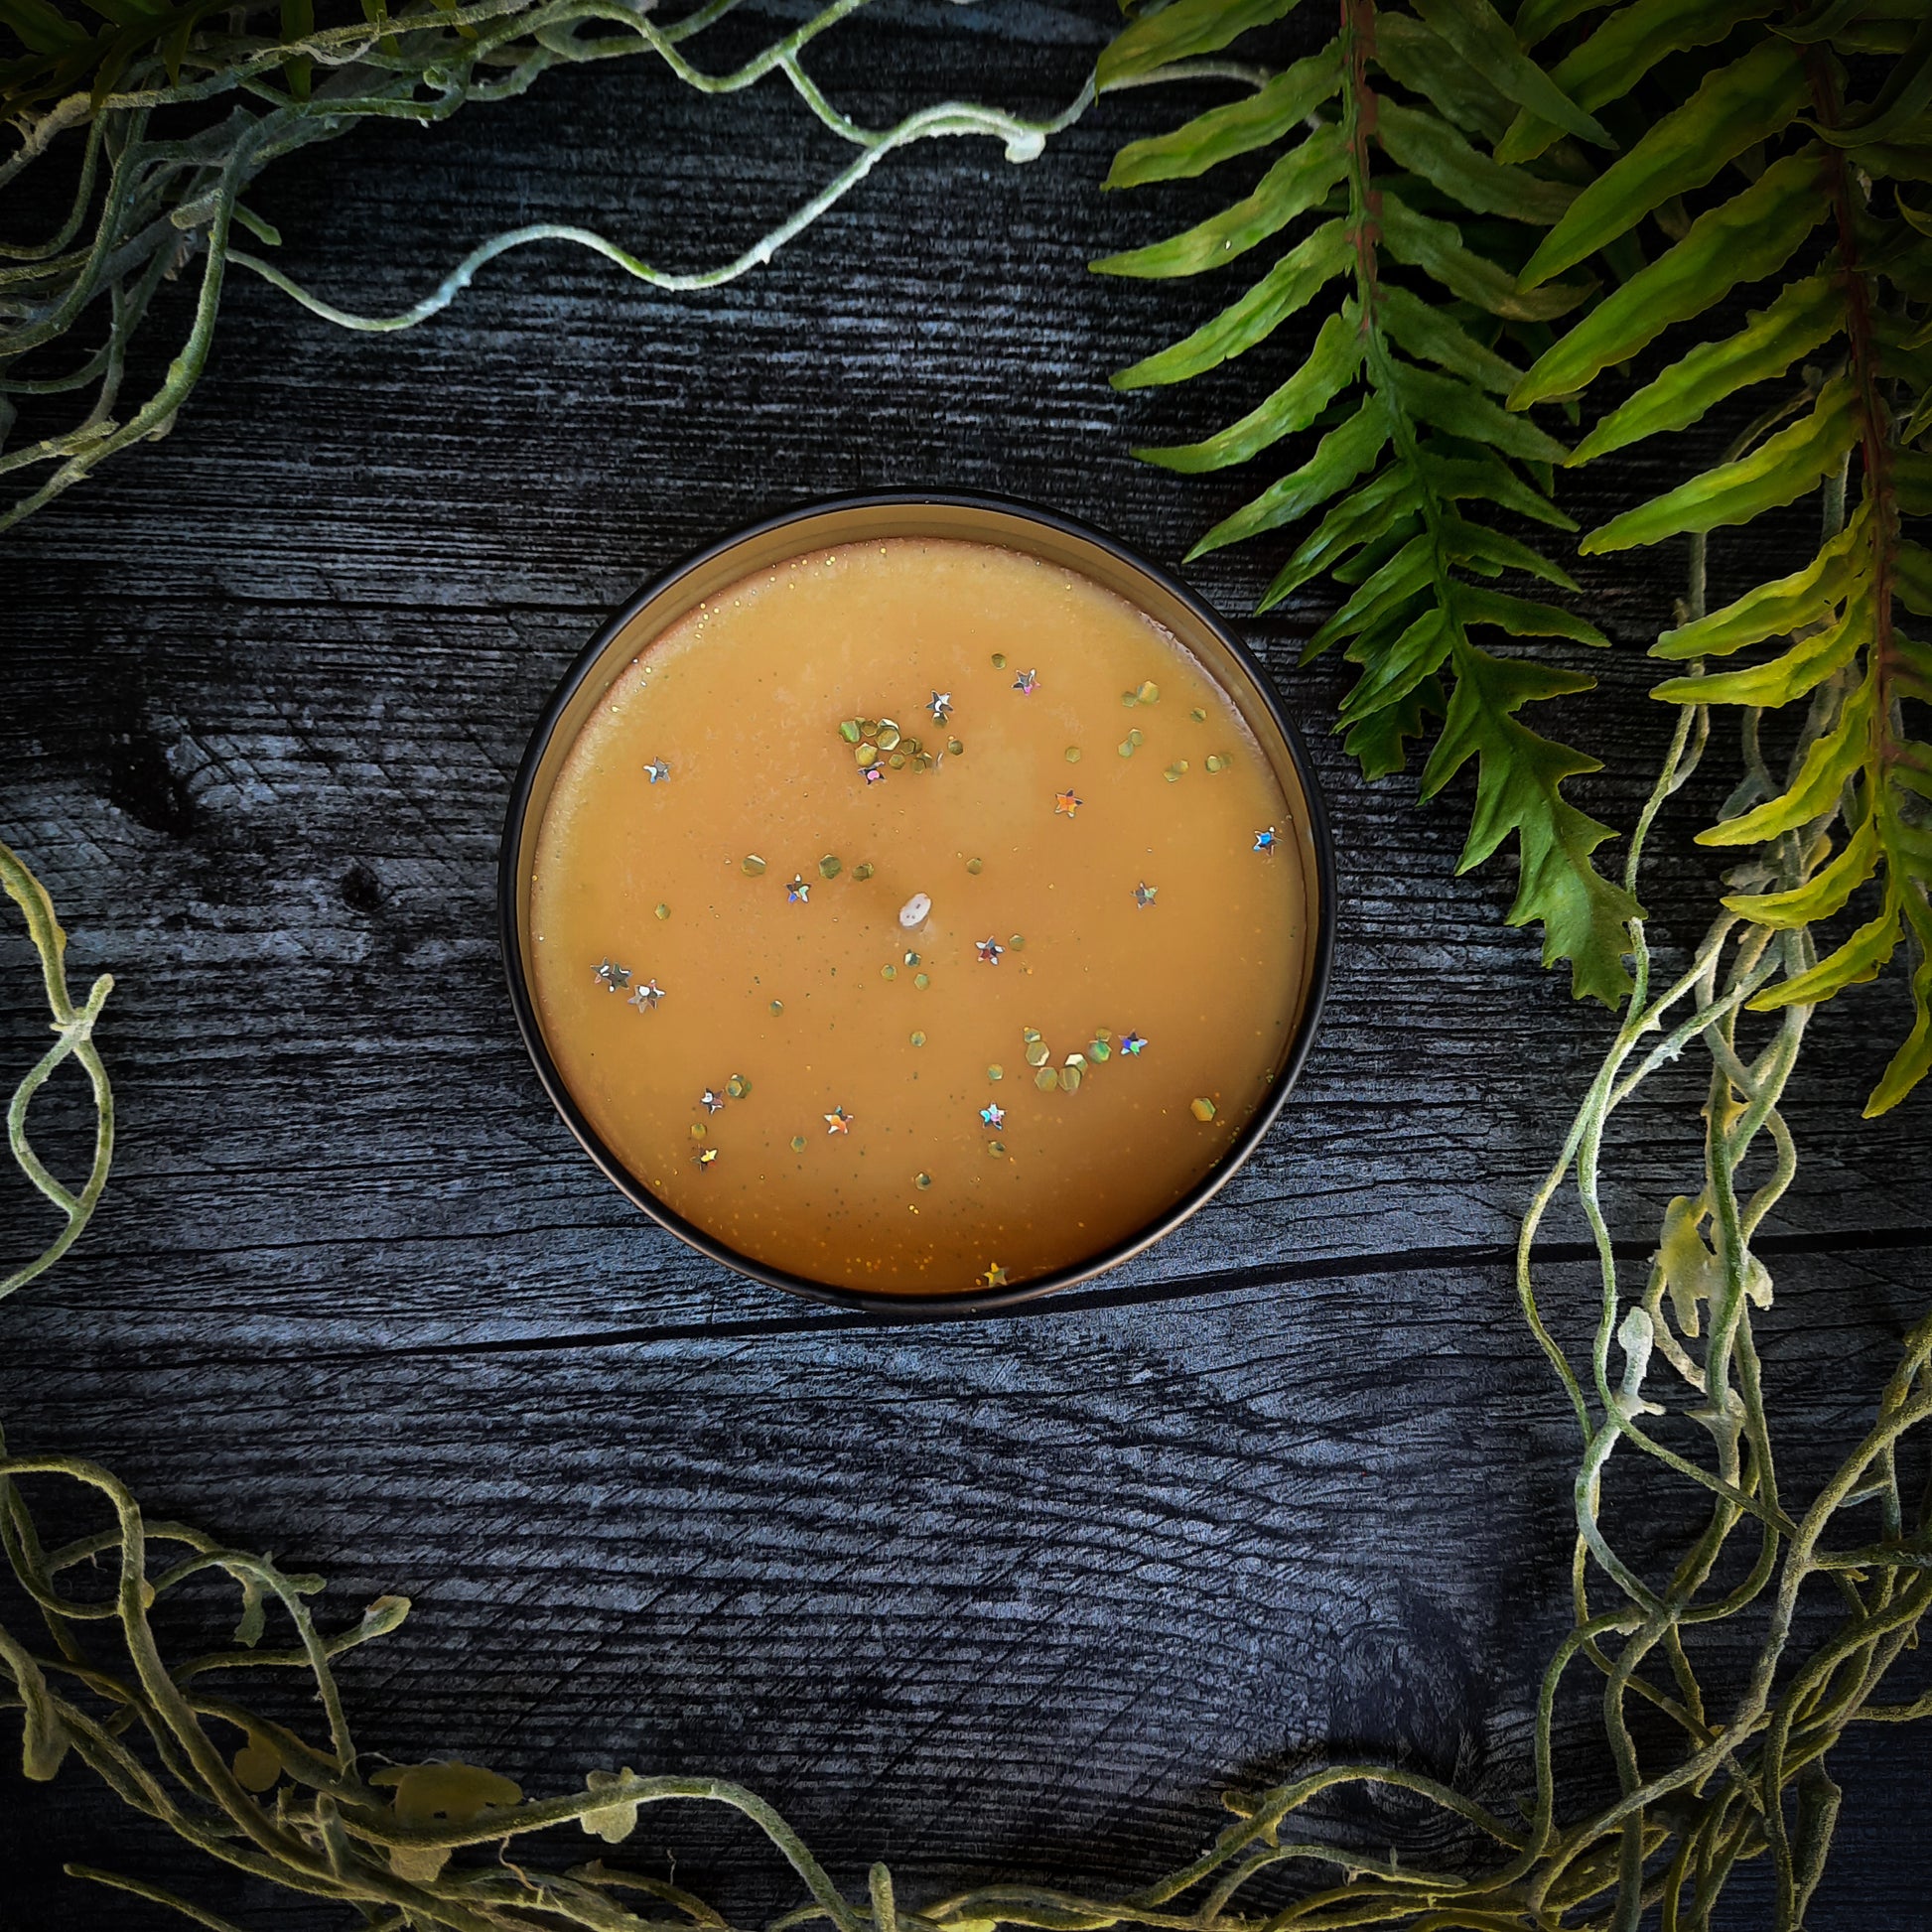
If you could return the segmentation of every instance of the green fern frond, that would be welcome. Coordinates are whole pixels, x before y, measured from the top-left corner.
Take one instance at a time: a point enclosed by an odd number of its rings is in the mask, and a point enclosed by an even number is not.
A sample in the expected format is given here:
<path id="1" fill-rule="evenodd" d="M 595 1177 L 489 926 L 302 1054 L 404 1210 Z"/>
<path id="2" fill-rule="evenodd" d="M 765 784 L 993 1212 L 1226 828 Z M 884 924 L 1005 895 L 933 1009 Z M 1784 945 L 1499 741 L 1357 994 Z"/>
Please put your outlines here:
<path id="1" fill-rule="evenodd" d="M 1736 915 L 1803 937 L 1803 964 L 1754 996 L 1756 1011 L 1822 1003 L 1909 954 L 1913 1025 L 1866 1104 L 1871 1115 L 1897 1104 L 1932 1068 L 1932 648 L 1905 631 L 1900 614 L 1932 614 L 1932 555 L 1907 536 L 1907 519 L 1932 512 L 1932 462 L 1907 446 L 1928 421 L 1927 302 L 1932 302 L 1932 248 L 1898 183 L 1917 180 L 1932 146 L 1932 34 L 1921 9 L 1844 0 L 1798 21 L 1746 27 L 1742 47 L 1580 192 L 1525 268 L 1526 285 L 1632 244 L 1675 197 L 1708 190 L 1707 204 L 1665 249 L 1545 351 L 1509 396 L 1512 407 L 1580 391 L 1674 328 L 1709 316 L 1733 290 L 1781 273 L 1790 277 L 1738 330 L 1683 353 L 1591 429 L 1570 461 L 1577 464 L 1692 424 L 1807 357 L 1823 357 L 1802 390 L 1765 414 L 1728 458 L 1587 534 L 1584 552 L 1618 551 L 1747 523 L 1825 486 L 1829 534 L 1810 564 L 1663 636 L 1656 654 L 1698 668 L 1655 689 L 1669 703 L 1741 707 L 1751 714 L 1804 707 L 1798 755 L 1781 782 L 1761 766 L 1700 842 L 1738 852 L 1779 843 L 1813 869 L 1802 885 L 1772 894 L 1735 890 L 1725 902 Z M 1870 102 L 1842 101 L 1848 59 L 1895 41 L 1912 28 Z M 1637 0 L 1603 20 L 1589 40 L 1628 44 L 1634 22 L 1663 0 Z M 1706 674 L 1702 660 L 1747 653 L 1754 661 Z M 1833 944 L 1819 928 L 1845 914 L 1859 921 Z"/>
<path id="2" fill-rule="evenodd" d="M 1605 644 L 1600 632 L 1550 603 L 1497 586 L 1507 576 L 1575 591 L 1563 566 L 1490 521 L 1498 508 L 1557 529 L 1575 528 L 1537 484 L 1538 473 L 1566 460 L 1566 446 L 1500 402 L 1526 378 L 1510 346 L 1588 300 L 1590 282 L 1518 279 L 1543 234 L 1569 218 L 1578 189 L 1564 174 L 1503 164 L 1489 149 L 1518 115 L 1547 117 L 1571 138 L 1604 147 L 1610 135 L 1530 59 L 1488 0 L 1415 0 L 1415 14 L 1383 12 L 1370 0 L 1342 0 L 1340 35 L 1241 100 L 1121 151 L 1108 180 L 1115 187 L 1200 175 L 1230 156 L 1281 147 L 1253 193 L 1182 234 L 1094 263 L 1099 272 L 1133 276 L 1198 274 L 1289 230 L 1293 242 L 1257 281 L 1188 337 L 1115 376 L 1122 389 L 1181 382 L 1247 353 L 1341 283 L 1301 363 L 1266 398 L 1213 436 L 1137 455 L 1189 475 L 1232 466 L 1314 430 L 1313 453 L 1199 540 L 1191 557 L 1316 518 L 1261 599 L 1265 611 L 1323 575 L 1345 592 L 1308 650 L 1338 648 L 1358 672 L 1335 726 L 1369 777 L 1400 771 L 1437 727 L 1422 778 L 1425 797 L 1472 767 L 1476 799 L 1460 867 L 1478 866 L 1514 839 L 1520 872 L 1510 922 L 1543 926 L 1545 963 L 1570 960 L 1575 994 L 1617 1004 L 1631 984 L 1624 962 L 1635 899 L 1596 871 L 1593 856 L 1612 831 L 1565 797 L 1567 780 L 1599 767 L 1594 758 L 1537 735 L 1521 716 L 1530 704 L 1591 688 L 1591 678 L 1489 646 L 1485 637 Z M 1129 28 L 1100 66 L 1102 83 L 1146 73 L 1157 63 L 1231 45 L 1230 20 L 1260 23 L 1262 10 L 1180 1 Z"/>

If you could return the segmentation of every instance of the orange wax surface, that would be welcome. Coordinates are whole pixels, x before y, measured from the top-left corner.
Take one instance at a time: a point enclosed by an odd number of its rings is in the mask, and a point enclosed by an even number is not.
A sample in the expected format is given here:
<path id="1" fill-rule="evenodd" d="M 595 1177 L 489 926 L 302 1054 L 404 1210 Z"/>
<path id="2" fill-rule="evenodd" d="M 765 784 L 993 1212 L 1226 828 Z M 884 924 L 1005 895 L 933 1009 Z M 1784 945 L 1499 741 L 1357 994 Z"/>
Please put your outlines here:
<path id="1" fill-rule="evenodd" d="M 1135 1234 L 1185 1194 L 1219 1160 L 1278 1078 L 1298 1023 L 1309 943 L 1301 850 L 1282 788 L 1231 700 L 1180 643 L 1144 613 L 1077 573 L 990 544 L 894 537 L 804 555 L 738 583 L 646 644 L 582 727 L 551 796 L 534 852 L 529 975 L 545 1040 L 568 1087 L 609 1150 L 670 1208 L 740 1254 L 823 1284 L 914 1296 L 1020 1283 L 1077 1263 Z M 912 930 L 899 915 L 921 894 L 931 908 Z"/>

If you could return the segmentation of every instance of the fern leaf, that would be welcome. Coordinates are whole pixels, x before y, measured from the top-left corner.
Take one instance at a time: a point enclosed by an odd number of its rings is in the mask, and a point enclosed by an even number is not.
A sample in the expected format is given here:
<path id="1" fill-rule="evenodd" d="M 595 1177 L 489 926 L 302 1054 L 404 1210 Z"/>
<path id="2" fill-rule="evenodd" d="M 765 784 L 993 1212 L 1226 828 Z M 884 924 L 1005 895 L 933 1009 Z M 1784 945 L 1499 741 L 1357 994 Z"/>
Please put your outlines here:
<path id="1" fill-rule="evenodd" d="M 1173 63 L 1219 51 L 1248 30 L 1273 23 L 1292 12 L 1301 0 L 1174 0 L 1174 4 L 1134 21 L 1104 50 L 1096 69 L 1096 84 L 1102 92 Z"/>
<path id="2" fill-rule="evenodd" d="M 1839 376 L 1825 386 L 1808 416 L 1770 439 L 1749 456 L 1720 467 L 1618 517 L 1582 539 L 1583 553 L 1594 554 L 1658 542 L 1667 537 L 1744 523 L 1763 512 L 1795 501 L 1837 469 L 1862 435 L 1856 388 L 1850 377 Z"/>
<path id="3" fill-rule="evenodd" d="M 1573 200 L 1569 183 L 1498 164 L 1466 136 L 1506 124 L 1510 99 L 1532 101 L 1598 135 L 1516 46 L 1488 0 L 1421 0 L 1422 19 L 1377 13 L 1373 0 L 1343 0 L 1341 120 L 1296 136 L 1251 198 L 1178 237 L 1095 265 L 1117 273 L 1194 273 L 1262 240 L 1283 182 L 1346 185 L 1347 214 L 1309 191 L 1300 209 L 1326 217 L 1242 295 L 1188 338 L 1121 374 L 1122 386 L 1185 379 L 1251 346 L 1325 289 L 1344 250 L 1354 286 L 1321 323 L 1302 360 L 1273 393 L 1233 424 L 1198 443 L 1138 453 L 1173 470 L 1199 471 L 1248 460 L 1361 397 L 1307 461 L 1206 533 L 1191 555 L 1314 518 L 1261 600 L 1264 611 L 1324 576 L 1341 600 L 1308 639 L 1310 657 L 1339 645 L 1359 673 L 1341 706 L 1336 730 L 1371 777 L 1401 769 L 1410 744 L 1444 721 L 1424 776 L 1430 794 L 1472 765 L 1476 797 L 1463 868 L 1480 864 L 1514 838 L 1520 871 L 1510 919 L 1543 922 L 1545 962 L 1570 959 L 1575 993 L 1617 1002 L 1631 985 L 1624 959 L 1635 901 L 1595 872 L 1591 856 L 1611 831 L 1563 795 L 1568 779 L 1599 768 L 1595 759 L 1541 737 L 1516 715 L 1529 703 L 1591 687 L 1581 672 L 1483 648 L 1481 633 L 1602 645 L 1601 632 L 1563 610 L 1508 588 L 1512 576 L 1574 590 L 1563 567 L 1514 535 L 1491 528 L 1486 510 L 1502 506 L 1550 527 L 1575 528 L 1534 481 L 1567 458 L 1566 446 L 1496 400 L 1523 379 L 1483 323 L 1537 328 L 1588 299 L 1589 284 L 1518 287 L 1516 269 Z M 1255 120 L 1219 110 L 1124 159 L 1121 173 L 1178 173 Z M 1372 83 L 1378 68 L 1421 99 L 1383 93 Z M 1370 175 L 1378 155 L 1400 174 Z"/>
<path id="4" fill-rule="evenodd" d="M 1323 322 L 1307 360 L 1259 406 L 1215 435 L 1191 445 L 1142 448 L 1133 452 L 1141 459 L 1181 473 L 1196 474 L 1245 462 L 1284 437 L 1309 427 L 1357 372 L 1363 354 L 1357 310 L 1348 304 Z"/>
<path id="5" fill-rule="evenodd" d="M 1810 150 L 1772 164 L 1759 179 L 1730 200 L 1699 216 L 1682 240 L 1608 296 L 1579 325 L 1541 356 L 1509 400 L 1516 407 L 1578 393 L 1607 366 L 1631 357 L 1671 326 L 1709 310 L 1734 287 L 1777 273 L 1811 232 L 1830 215 L 1821 191 L 1820 157 Z"/>
<path id="6" fill-rule="evenodd" d="M 1710 846 L 1752 846 L 1797 829 L 1837 808 L 1842 790 L 1868 761 L 1871 718 L 1876 694 L 1875 680 L 1867 676 L 1846 705 L 1835 727 L 1811 745 L 1794 780 L 1780 796 L 1697 834 L 1698 842 Z"/>
<path id="7" fill-rule="evenodd" d="M 1578 447 L 1572 460 L 1579 464 L 1660 432 L 1686 428 L 1740 389 L 1784 374 L 1796 360 L 1840 333 L 1844 322 L 1844 298 L 1829 276 L 1819 273 L 1789 285 L 1763 310 L 1749 314 L 1744 329 L 1722 341 L 1699 345 L 1663 371 L 1596 426 Z"/>
<path id="8" fill-rule="evenodd" d="M 1590 111 L 1623 97 L 1660 62 L 1678 52 L 1723 42 L 1741 22 L 1773 13 L 1775 0 L 1640 0 L 1620 8 L 1551 71 L 1551 79 L 1575 102 Z M 1496 147 L 1497 160 L 1512 163 L 1533 159 L 1550 149 L 1563 130 L 1553 119 L 1525 111 L 1518 116 Z"/>
<path id="9" fill-rule="evenodd" d="M 1338 42 L 1331 42 L 1328 47 L 1292 65 L 1249 98 L 1212 109 L 1166 135 L 1133 143 L 1119 151 L 1103 184 L 1104 189 L 1122 189 L 1154 182 L 1195 177 L 1223 161 L 1276 143 L 1338 91 L 1341 81 Z"/>
<path id="10" fill-rule="evenodd" d="M 1880 856 L 1876 822 L 1868 817 L 1840 852 L 1800 887 L 1771 895 L 1727 895 L 1722 901 L 1726 908 L 1754 922 L 1775 929 L 1796 929 L 1828 918 L 1841 911 L 1855 891 L 1874 875 Z"/>
<path id="11" fill-rule="evenodd" d="M 1281 258 L 1267 274 L 1236 301 L 1178 343 L 1114 375 L 1112 385 L 1123 390 L 1170 384 L 1190 378 L 1239 355 L 1268 338 L 1283 322 L 1307 306 L 1324 286 L 1346 270 L 1353 257 L 1344 221 L 1333 219 L 1322 224 Z"/>
<path id="12" fill-rule="evenodd" d="M 1808 694 L 1854 659 L 1865 642 L 1871 628 L 1870 586 L 1863 583 L 1837 622 L 1791 645 L 1786 651 L 1764 663 L 1733 672 L 1668 680 L 1655 687 L 1651 695 L 1668 702 L 1780 707 Z"/>
<path id="13" fill-rule="evenodd" d="M 1347 161 L 1337 129 L 1321 128 L 1272 166 L 1254 192 L 1223 212 L 1160 242 L 1091 263 L 1094 273 L 1164 279 L 1191 275 L 1228 263 L 1280 231 L 1301 214 L 1317 206 L 1346 174 Z"/>
<path id="14" fill-rule="evenodd" d="M 1689 101 L 1654 124 L 1639 142 L 1580 193 L 1526 265 L 1522 280 L 1531 287 L 1578 263 L 1629 229 L 1674 195 L 1705 186 L 1733 158 L 1788 126 L 1809 98 L 1802 57 L 1784 41 L 1773 38 L 1761 42 L 1735 62 L 1710 74 Z"/>
<path id="15" fill-rule="evenodd" d="M 1483 72 L 1497 89 L 1523 109 L 1593 145 L 1609 148 L 1615 145 L 1608 132 L 1547 73 L 1523 53 L 1511 29 L 1485 0 L 1415 0 L 1417 14 L 1469 65 Z"/>
<path id="16" fill-rule="evenodd" d="M 1387 414 L 1372 397 L 1348 421 L 1325 434 L 1309 461 L 1205 534 L 1188 553 L 1189 561 L 1216 549 L 1301 519 L 1349 485 L 1374 463 L 1391 435 Z"/>
<path id="17" fill-rule="evenodd" d="M 1842 531 L 1828 542 L 1803 570 L 1752 590 L 1728 606 L 1688 624 L 1663 632 L 1653 650 L 1655 656 L 1682 661 L 1699 657 L 1728 655 L 1741 648 L 1790 631 L 1823 618 L 1845 597 L 1858 569 L 1857 552 L 1866 540 L 1867 511 L 1863 505 Z"/>

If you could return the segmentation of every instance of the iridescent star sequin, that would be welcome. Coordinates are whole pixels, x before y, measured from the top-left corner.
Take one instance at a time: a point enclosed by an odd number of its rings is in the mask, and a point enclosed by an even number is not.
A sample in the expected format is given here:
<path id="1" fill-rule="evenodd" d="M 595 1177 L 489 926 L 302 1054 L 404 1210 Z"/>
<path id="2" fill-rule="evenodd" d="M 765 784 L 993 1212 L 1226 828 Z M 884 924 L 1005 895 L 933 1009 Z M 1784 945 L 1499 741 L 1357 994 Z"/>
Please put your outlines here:
<path id="1" fill-rule="evenodd" d="M 981 1282 L 988 1287 L 997 1287 L 1007 1285 L 1008 1277 L 1006 1269 L 996 1262 L 990 1265 L 980 1278 Z"/>
<path id="2" fill-rule="evenodd" d="M 944 723 L 949 719 L 952 705 L 951 694 L 934 690 L 931 696 L 928 707 L 935 722 Z"/>
<path id="3" fill-rule="evenodd" d="M 637 987 L 630 997 L 629 1004 L 638 1011 L 653 1010 L 664 996 L 664 991 L 651 979 Z"/>
<path id="4" fill-rule="evenodd" d="M 617 993 L 629 984 L 631 977 L 630 969 L 615 962 L 608 957 L 595 969 L 594 976 L 610 993 Z"/>
<path id="5" fill-rule="evenodd" d="M 1139 1056 L 1148 1044 L 1147 1038 L 1130 1030 L 1120 1040 L 1121 1051 L 1130 1056 Z"/>
<path id="6" fill-rule="evenodd" d="M 1278 842 L 1277 829 L 1272 826 L 1256 833 L 1253 848 L 1255 853 L 1265 853 L 1273 850 Z"/>
<path id="7" fill-rule="evenodd" d="M 644 766 L 644 772 L 650 784 L 654 786 L 668 778 L 671 769 L 666 762 L 660 759 L 655 759 Z"/>
<path id="8" fill-rule="evenodd" d="M 1158 888 L 1150 886 L 1143 882 L 1134 889 L 1134 897 L 1137 906 L 1144 909 L 1154 906 L 1158 894 Z"/>
<path id="9" fill-rule="evenodd" d="M 808 902 L 810 886 L 801 876 L 796 875 L 786 888 L 788 903 Z"/>
<path id="10" fill-rule="evenodd" d="M 724 1108 L 726 1101 L 712 1089 L 708 1088 L 700 1096 L 700 1104 L 708 1114 L 714 1114 Z"/>
<path id="11" fill-rule="evenodd" d="M 980 1118 L 987 1127 L 997 1130 L 1003 1127 L 1006 1116 L 1006 1111 L 996 1103 L 991 1103 L 980 1111 Z"/>
<path id="12" fill-rule="evenodd" d="M 829 1134 L 840 1135 L 848 1135 L 853 1116 L 841 1104 L 822 1117 L 827 1123 Z"/>
<path id="13" fill-rule="evenodd" d="M 1035 670 L 1030 668 L 1017 675 L 1012 688 L 1024 695 L 1031 695 L 1037 687 L 1038 682 Z"/>
<path id="14" fill-rule="evenodd" d="M 989 937 L 976 943 L 977 956 L 983 963 L 997 964 L 1006 949 L 993 937 Z"/>
<path id="15" fill-rule="evenodd" d="M 1074 817 L 1083 801 L 1070 790 L 1055 794 L 1055 815 L 1064 815 L 1070 819 Z"/>

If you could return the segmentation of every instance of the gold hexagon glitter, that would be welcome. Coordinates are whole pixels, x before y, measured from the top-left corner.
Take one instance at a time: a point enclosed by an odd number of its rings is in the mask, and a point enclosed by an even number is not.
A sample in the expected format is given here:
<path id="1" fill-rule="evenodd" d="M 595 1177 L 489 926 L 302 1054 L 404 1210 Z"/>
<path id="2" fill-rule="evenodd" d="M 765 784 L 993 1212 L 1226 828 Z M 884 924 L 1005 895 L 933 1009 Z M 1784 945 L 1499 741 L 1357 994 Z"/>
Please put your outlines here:
<path id="1" fill-rule="evenodd" d="M 984 860 L 976 856 L 967 860 L 965 868 L 970 875 L 977 876 L 983 871 Z"/>
<path id="2" fill-rule="evenodd" d="M 924 989 L 930 985 L 929 975 L 922 971 L 915 974 L 914 979 L 915 988 Z"/>
<path id="3" fill-rule="evenodd" d="M 668 903 L 660 902 L 654 907 L 654 915 L 659 921 L 667 920 L 670 915 L 670 909 Z"/>
<path id="4" fill-rule="evenodd" d="M 1137 702 L 1144 705 L 1152 705 L 1158 702 L 1160 697 L 1159 686 L 1151 680 L 1143 682 L 1137 689 L 1135 695 Z"/>
<path id="5" fill-rule="evenodd" d="M 999 1082 L 1003 1080 L 1004 1076 L 1003 1066 L 998 1063 L 990 1063 L 986 1069 L 987 1077 L 990 1082 Z"/>
<path id="6" fill-rule="evenodd" d="M 752 1084 L 749 1079 L 740 1074 L 733 1074 L 727 1081 L 726 1092 L 733 1099 L 745 1099 L 752 1090 Z"/>
<path id="7" fill-rule="evenodd" d="M 1054 1069 L 1041 1065 L 1035 1075 L 1035 1084 L 1039 1091 L 1052 1091 L 1059 1083 L 1059 1076 Z"/>
<path id="8" fill-rule="evenodd" d="M 819 859 L 817 870 L 821 878 L 827 881 L 835 879 L 843 869 L 841 860 L 836 856 L 828 854 Z"/>
<path id="9" fill-rule="evenodd" d="M 896 979 L 897 969 L 893 964 L 889 963 L 882 968 L 882 977 L 889 981 Z"/>
<path id="10" fill-rule="evenodd" d="M 909 1035 L 909 1043 L 915 1047 L 922 1047 L 926 1042 L 926 1035 L 924 1032 L 915 1030 Z"/>
<path id="11" fill-rule="evenodd" d="M 749 854 L 742 862 L 742 870 L 748 877 L 761 877 L 766 869 L 766 863 L 759 854 Z"/>
<path id="12" fill-rule="evenodd" d="M 875 868 L 871 863 L 862 863 L 854 869 L 852 877 L 855 881 L 862 882 L 870 879 L 874 876 Z"/>
<path id="13" fill-rule="evenodd" d="M 1203 1097 L 1191 1100 L 1189 1109 L 1195 1120 L 1204 1123 L 1211 1122 L 1216 1116 L 1216 1108 L 1214 1102 L 1210 1099 Z"/>
<path id="14" fill-rule="evenodd" d="M 914 1185 L 922 1190 L 929 1189 L 932 1184 L 932 1176 L 927 1173 L 921 1172 L 914 1175 Z"/>
<path id="15" fill-rule="evenodd" d="M 803 1153 L 807 1145 L 805 1137 L 801 1136 L 793 1136 L 790 1142 L 790 1147 L 794 1153 Z"/>

